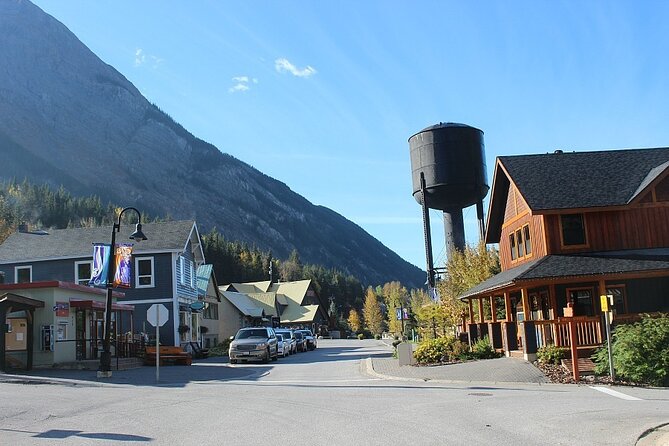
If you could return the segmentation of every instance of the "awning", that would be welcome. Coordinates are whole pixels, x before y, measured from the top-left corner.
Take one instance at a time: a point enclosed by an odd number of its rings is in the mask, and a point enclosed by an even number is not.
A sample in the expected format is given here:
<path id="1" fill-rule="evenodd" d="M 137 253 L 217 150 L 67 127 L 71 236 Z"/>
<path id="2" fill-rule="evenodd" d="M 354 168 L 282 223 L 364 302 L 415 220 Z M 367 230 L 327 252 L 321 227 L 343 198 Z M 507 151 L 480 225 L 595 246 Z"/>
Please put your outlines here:
<path id="1" fill-rule="evenodd" d="M 13 311 L 21 311 L 44 307 L 44 302 L 42 301 L 26 297 L 11 293 L 6 293 L 0 296 L 0 306 L 7 308 L 11 307 Z"/>
<path id="2" fill-rule="evenodd" d="M 89 300 L 70 300 L 70 307 L 100 310 L 106 310 L 106 305 L 104 302 Z M 112 306 L 112 310 L 123 311 L 134 311 L 134 306 L 132 305 L 113 303 Z"/>

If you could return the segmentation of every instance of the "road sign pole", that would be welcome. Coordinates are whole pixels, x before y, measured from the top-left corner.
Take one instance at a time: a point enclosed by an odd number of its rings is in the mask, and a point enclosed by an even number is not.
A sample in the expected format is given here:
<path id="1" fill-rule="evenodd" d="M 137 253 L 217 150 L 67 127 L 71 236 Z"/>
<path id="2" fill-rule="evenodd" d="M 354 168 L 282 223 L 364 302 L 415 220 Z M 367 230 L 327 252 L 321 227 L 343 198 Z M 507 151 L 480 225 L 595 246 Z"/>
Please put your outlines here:
<path id="1" fill-rule="evenodd" d="M 160 316 L 159 307 L 157 306 L 155 307 L 156 311 L 156 382 L 159 382 L 160 375 L 159 372 L 160 357 L 159 348 L 159 338 L 160 320 Z"/>
<path id="2" fill-rule="evenodd" d="M 605 317 L 605 322 L 607 342 L 608 355 L 609 365 L 611 380 L 615 382 L 615 373 L 613 363 L 612 350 L 610 325 L 609 312 L 605 311 L 604 313 Z"/>

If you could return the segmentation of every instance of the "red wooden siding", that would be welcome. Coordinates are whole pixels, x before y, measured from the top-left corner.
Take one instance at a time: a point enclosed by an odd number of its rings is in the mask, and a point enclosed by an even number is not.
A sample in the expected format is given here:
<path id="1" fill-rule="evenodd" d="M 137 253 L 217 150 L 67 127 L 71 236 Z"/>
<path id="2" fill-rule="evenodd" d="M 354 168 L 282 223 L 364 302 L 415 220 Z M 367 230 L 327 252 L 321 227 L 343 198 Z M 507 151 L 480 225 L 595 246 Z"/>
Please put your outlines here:
<path id="1" fill-rule="evenodd" d="M 528 261 L 536 259 L 546 255 L 546 247 L 542 221 L 544 217 L 540 215 L 531 215 L 527 213 L 524 215 L 511 221 L 502 228 L 501 237 L 499 246 L 500 260 L 500 266 L 503 271 L 512 268 Z M 531 255 L 520 257 L 512 261 L 509 239 L 510 234 L 523 227 L 529 224 L 532 249 Z"/>
<path id="2" fill-rule="evenodd" d="M 634 249 L 661 247 L 669 247 L 669 207 L 659 206 L 657 207 L 645 207 L 621 211 L 589 212 L 584 214 L 586 229 L 587 245 L 574 248 L 561 246 L 559 215 L 545 215 L 545 228 L 547 235 L 548 253 L 554 254 L 611 250 Z"/>

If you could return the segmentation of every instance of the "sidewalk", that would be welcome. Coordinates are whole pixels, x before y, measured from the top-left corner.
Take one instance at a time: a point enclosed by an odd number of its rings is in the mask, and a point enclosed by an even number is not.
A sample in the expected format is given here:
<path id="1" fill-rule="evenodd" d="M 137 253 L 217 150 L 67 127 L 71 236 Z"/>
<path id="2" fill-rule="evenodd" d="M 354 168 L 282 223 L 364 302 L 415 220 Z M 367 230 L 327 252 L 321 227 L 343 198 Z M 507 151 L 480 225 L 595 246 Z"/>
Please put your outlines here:
<path id="1" fill-rule="evenodd" d="M 514 358 L 500 358 L 481 361 L 473 361 L 462 363 L 437 366 L 399 366 L 398 360 L 394 358 L 368 358 L 367 372 L 375 376 L 391 379 L 418 381 L 467 382 L 518 383 L 543 384 L 550 382 L 540 370 L 528 362 Z"/>
<path id="2" fill-rule="evenodd" d="M 53 384 L 87 386 L 115 386 L 119 385 L 130 386 L 184 387 L 190 383 L 208 381 L 223 381 L 242 378 L 247 379 L 255 379 L 268 371 L 268 367 L 260 365 L 252 367 L 237 368 L 228 366 L 228 357 L 215 357 L 194 361 L 192 366 L 174 365 L 160 366 L 160 381 L 156 383 L 156 366 L 147 366 L 126 370 L 114 371 L 111 378 L 97 379 L 97 371 L 87 370 L 57 369 L 53 368 L 43 369 L 35 369 L 29 372 L 0 373 L 0 383 L 39 384 Z"/>

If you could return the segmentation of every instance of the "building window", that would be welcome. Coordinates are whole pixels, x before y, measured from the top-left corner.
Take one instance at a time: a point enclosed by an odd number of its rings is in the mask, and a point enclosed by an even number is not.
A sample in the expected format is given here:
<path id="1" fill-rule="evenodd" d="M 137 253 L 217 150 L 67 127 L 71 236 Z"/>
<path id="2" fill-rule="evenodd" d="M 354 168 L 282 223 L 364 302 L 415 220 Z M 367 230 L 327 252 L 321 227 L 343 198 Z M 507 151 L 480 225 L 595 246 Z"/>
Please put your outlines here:
<path id="1" fill-rule="evenodd" d="M 517 249 L 519 258 L 524 256 L 524 249 L 523 237 L 521 229 L 517 229 L 516 232 Z"/>
<path id="2" fill-rule="evenodd" d="M 525 254 L 528 255 L 532 253 L 532 248 L 529 225 L 525 225 L 523 228 L 523 232 L 525 244 Z"/>
<path id="3" fill-rule="evenodd" d="M 91 277 L 92 261 L 76 261 L 75 264 L 75 283 L 82 285 L 88 285 Z"/>
<path id="4" fill-rule="evenodd" d="M 136 273 L 135 288 L 143 288 L 154 287 L 154 257 L 135 257 L 135 267 Z"/>
<path id="5" fill-rule="evenodd" d="M 574 316 L 591 316 L 594 314 L 593 301 L 593 288 L 582 288 L 578 289 L 567 289 L 568 303 L 571 303 L 574 309 Z"/>
<path id="6" fill-rule="evenodd" d="M 190 280 L 190 285 L 193 290 L 196 286 L 196 274 L 195 267 L 193 262 L 189 262 L 190 269 L 191 273 Z"/>
<path id="7" fill-rule="evenodd" d="M 607 295 L 613 295 L 613 307 L 617 314 L 623 314 L 627 313 L 627 308 L 625 290 L 625 285 L 613 285 L 607 287 Z"/>
<path id="8" fill-rule="evenodd" d="M 585 223 L 583 214 L 565 214 L 560 216 L 560 219 L 562 231 L 562 241 L 564 246 L 569 246 L 586 245 L 586 240 Z"/>
<path id="9" fill-rule="evenodd" d="M 15 267 L 15 283 L 28 283 L 32 282 L 32 265 L 28 266 L 19 266 Z"/>
<path id="10" fill-rule="evenodd" d="M 180 278 L 179 280 L 181 285 L 184 285 L 185 283 L 185 258 L 182 256 L 179 257 L 180 263 Z"/>
<path id="11" fill-rule="evenodd" d="M 203 314 L 203 318 L 205 319 L 218 320 L 219 316 L 218 315 L 218 304 L 213 303 L 209 303 L 207 307 L 204 309 Z"/>
<path id="12" fill-rule="evenodd" d="M 511 233 L 509 237 L 510 237 L 510 245 L 511 255 L 511 259 L 514 260 L 517 258 L 517 253 L 516 248 L 517 250 L 515 235 L 515 233 Z"/>

